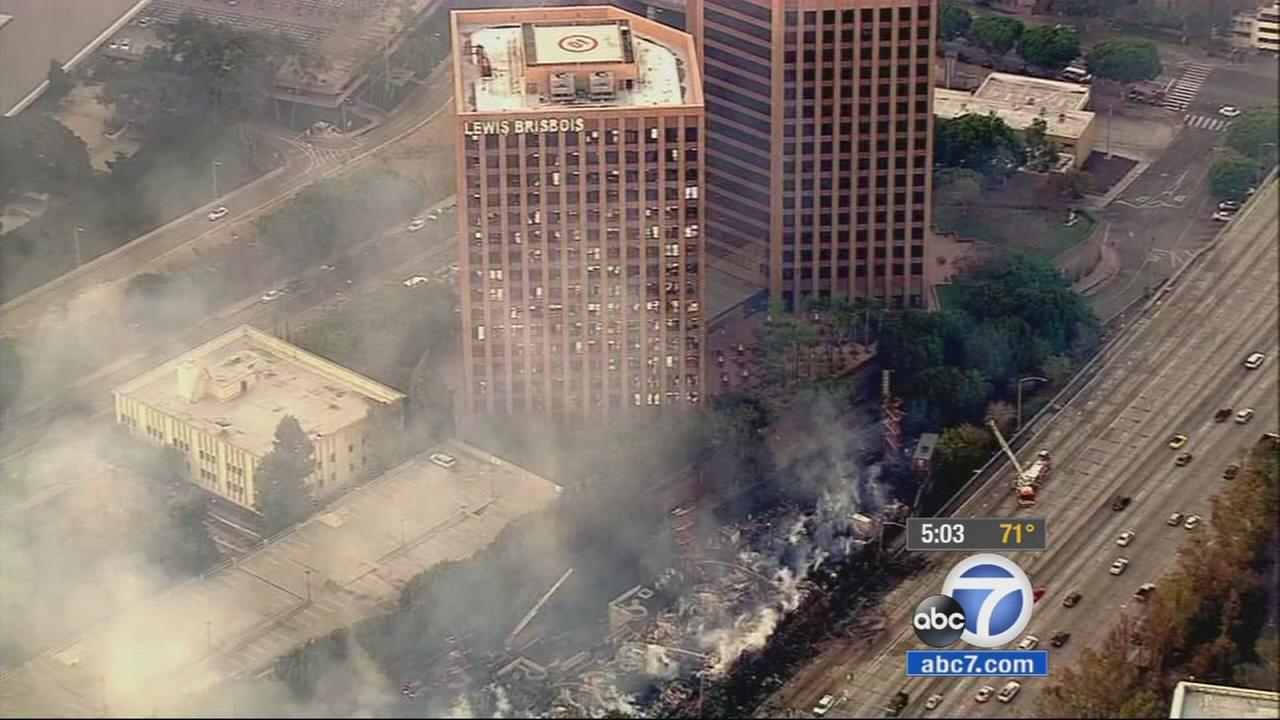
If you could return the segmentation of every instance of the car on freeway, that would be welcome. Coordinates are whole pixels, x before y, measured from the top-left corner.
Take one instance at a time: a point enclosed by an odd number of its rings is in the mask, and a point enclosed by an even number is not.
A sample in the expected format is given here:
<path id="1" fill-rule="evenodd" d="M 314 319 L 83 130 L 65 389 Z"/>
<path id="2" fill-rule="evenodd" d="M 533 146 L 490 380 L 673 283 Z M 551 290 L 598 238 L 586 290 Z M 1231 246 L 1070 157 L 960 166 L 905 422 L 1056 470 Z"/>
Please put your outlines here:
<path id="1" fill-rule="evenodd" d="M 325 264 L 320 266 L 320 270 L 327 272 L 335 270 L 337 268 L 333 265 L 329 264 Z"/>
<path id="2" fill-rule="evenodd" d="M 979 689 L 975 695 L 975 701 L 979 703 L 986 703 L 994 693 L 995 691 L 993 687 L 989 685 L 984 685 Z"/>
<path id="3" fill-rule="evenodd" d="M 406 287 L 412 287 L 429 282 L 427 277 L 420 275 L 416 275 L 402 281 L 402 285 Z"/>
<path id="4" fill-rule="evenodd" d="M 1109 569 L 1110 574 L 1117 576 L 1122 574 L 1128 566 L 1129 562 L 1128 558 L 1120 557 L 1115 560 L 1111 565 Z"/>
<path id="5" fill-rule="evenodd" d="M 1230 118 L 1238 117 L 1241 113 L 1240 109 L 1231 105 L 1223 105 L 1219 107 L 1218 112 L 1222 116 Z"/>
<path id="6" fill-rule="evenodd" d="M 414 698 L 418 697 L 421 687 L 419 682 L 415 681 L 408 681 L 402 685 L 402 695 L 407 698 Z"/>
<path id="7" fill-rule="evenodd" d="M 1071 633 L 1066 631 L 1060 631 L 1055 633 L 1051 639 L 1051 646 L 1055 648 L 1059 648 L 1066 644 L 1071 639 Z"/>
<path id="8" fill-rule="evenodd" d="M 1183 523 L 1183 527 L 1187 530 L 1194 530 L 1201 523 L 1201 517 L 1193 514 L 1188 516 Z"/>
<path id="9" fill-rule="evenodd" d="M 1038 602 L 1044 596 L 1046 592 L 1046 587 L 1038 586 L 1033 588 L 1033 602 Z"/>
<path id="10" fill-rule="evenodd" d="M 997 699 L 1003 703 L 1010 703 L 1017 695 L 1022 687 L 1020 682 L 1012 680 L 1005 684 L 997 695 Z"/>
<path id="11" fill-rule="evenodd" d="M 282 289 L 272 289 L 260 297 L 261 301 L 265 303 L 274 301 L 285 294 Z"/>
<path id="12" fill-rule="evenodd" d="M 924 706 L 925 711 L 936 709 L 941 702 L 943 698 L 942 694 L 935 693 L 928 698 Z"/>
<path id="13" fill-rule="evenodd" d="M 1111 509 L 1117 512 L 1122 511 L 1127 508 L 1132 501 L 1131 496 L 1116 496 L 1111 503 Z"/>
<path id="14" fill-rule="evenodd" d="M 434 464 L 445 469 L 451 470 L 456 466 L 457 462 L 456 458 L 446 453 L 437 451 L 432 453 L 428 456 L 430 461 Z"/>
<path id="15" fill-rule="evenodd" d="M 460 269 L 460 264 L 456 262 L 452 262 L 447 265 L 448 270 L 452 273 L 457 273 Z"/>
<path id="16" fill-rule="evenodd" d="M 1072 608 L 1076 606 L 1082 598 L 1082 594 L 1077 591 L 1072 591 L 1063 599 L 1063 607 Z"/>
<path id="17" fill-rule="evenodd" d="M 1125 547 L 1131 544 L 1136 534 L 1133 530 L 1124 530 L 1118 537 L 1116 542 L 1118 546 Z"/>
<path id="18" fill-rule="evenodd" d="M 442 282 L 446 282 L 448 279 L 451 273 L 450 269 L 446 266 L 440 268 L 432 274 Z"/>
<path id="19" fill-rule="evenodd" d="M 437 210 L 433 210 L 427 214 L 427 219 L 433 221 L 440 219 L 440 212 Z"/>
<path id="20" fill-rule="evenodd" d="M 1172 449 L 1176 450 L 1182 448 L 1187 443 L 1188 439 L 1186 435 L 1178 433 L 1172 436 L 1167 445 Z"/>
<path id="21" fill-rule="evenodd" d="M 910 695 L 904 691 L 898 691 L 884 710 L 884 717 L 898 717 L 903 709 L 906 707 L 910 700 Z"/>
<path id="22" fill-rule="evenodd" d="M 829 693 L 820 698 L 812 710 L 812 714 L 818 717 L 823 717 L 831 710 L 835 702 L 835 697 Z"/>
<path id="23" fill-rule="evenodd" d="M 1139 587 L 1134 593 L 1134 598 L 1139 602 L 1146 602 L 1154 591 L 1156 587 L 1154 583 L 1148 582 Z"/>
<path id="24" fill-rule="evenodd" d="M 1234 479 L 1238 474 L 1240 469 L 1240 465 L 1232 463 L 1228 465 L 1224 470 L 1222 477 L 1228 480 Z"/>
<path id="25" fill-rule="evenodd" d="M 1232 416 L 1232 408 L 1228 407 L 1226 408 L 1222 408 L 1217 411 L 1213 417 L 1214 422 L 1219 423 L 1223 422 Z"/>
<path id="26" fill-rule="evenodd" d="M 416 232 L 425 227 L 426 221 L 422 218 L 414 218 L 407 226 L 407 230 L 410 232 Z"/>
<path id="27" fill-rule="evenodd" d="M 1222 211 L 1216 211 L 1212 216 L 1212 220 L 1219 222 L 1230 222 L 1234 218 L 1234 214 Z"/>
<path id="28" fill-rule="evenodd" d="M 1231 200 L 1224 200 L 1219 203 L 1217 207 L 1219 211 L 1229 212 L 1233 212 L 1237 211 L 1241 208 L 1241 204 L 1237 201 Z"/>
<path id="29" fill-rule="evenodd" d="M 1180 512 L 1172 512 L 1166 521 L 1166 524 L 1170 526 L 1177 526 L 1181 524 L 1185 516 Z"/>
<path id="30" fill-rule="evenodd" d="M 1255 413 L 1252 408 L 1245 408 L 1236 413 L 1235 419 L 1236 424 L 1246 424 L 1253 418 Z"/>
<path id="31" fill-rule="evenodd" d="M 1175 459 L 1175 465 L 1180 467 L 1188 465 L 1192 460 L 1194 456 L 1190 453 L 1180 453 Z"/>
<path id="32" fill-rule="evenodd" d="M 1251 370 L 1256 369 L 1262 365 L 1266 358 L 1265 354 L 1258 352 L 1253 352 L 1244 360 L 1244 367 Z"/>
<path id="33" fill-rule="evenodd" d="M 210 221 L 217 221 L 229 214 L 229 209 L 224 206 L 220 206 L 209 212 L 207 216 Z"/>
<path id="34" fill-rule="evenodd" d="M 107 44 L 107 48 L 113 50 L 119 49 L 119 41 L 112 41 Z"/>
<path id="35" fill-rule="evenodd" d="M 1039 638 L 1034 635 L 1027 635 L 1018 643 L 1017 648 L 1019 650 L 1033 650 L 1038 646 Z"/>

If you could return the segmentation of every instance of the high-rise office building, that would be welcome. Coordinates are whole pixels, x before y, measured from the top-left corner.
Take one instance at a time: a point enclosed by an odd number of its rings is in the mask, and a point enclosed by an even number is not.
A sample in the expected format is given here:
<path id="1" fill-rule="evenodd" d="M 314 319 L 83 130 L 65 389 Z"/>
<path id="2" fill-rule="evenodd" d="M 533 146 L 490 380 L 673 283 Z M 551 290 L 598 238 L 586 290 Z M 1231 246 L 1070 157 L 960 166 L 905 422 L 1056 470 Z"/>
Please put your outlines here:
<path id="1" fill-rule="evenodd" d="M 560 416 L 604 416 L 630 408 L 698 403 L 703 393 L 704 296 L 703 97 L 695 46 L 690 35 L 612 6 L 454 11 L 452 18 L 460 252 L 466 413 L 531 412 Z"/>
<path id="2" fill-rule="evenodd" d="M 707 232 L 710 260 L 716 267 L 768 284 L 774 296 L 791 305 L 804 296 L 864 298 L 894 307 L 923 307 L 926 303 L 926 249 L 930 233 L 933 55 L 937 0 L 689 0 L 685 18 L 702 54 L 707 116 Z"/>

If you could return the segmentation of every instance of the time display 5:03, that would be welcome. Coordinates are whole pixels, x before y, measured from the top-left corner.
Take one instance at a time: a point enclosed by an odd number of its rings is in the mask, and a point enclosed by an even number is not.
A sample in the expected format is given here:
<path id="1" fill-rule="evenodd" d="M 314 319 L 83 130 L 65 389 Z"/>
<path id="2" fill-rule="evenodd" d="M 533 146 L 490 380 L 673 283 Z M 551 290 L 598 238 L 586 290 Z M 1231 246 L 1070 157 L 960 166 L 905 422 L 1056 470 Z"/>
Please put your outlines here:
<path id="1" fill-rule="evenodd" d="M 1043 518 L 925 518 L 913 517 L 907 519 L 907 550 L 1044 550 L 1046 546 L 1046 526 Z"/>

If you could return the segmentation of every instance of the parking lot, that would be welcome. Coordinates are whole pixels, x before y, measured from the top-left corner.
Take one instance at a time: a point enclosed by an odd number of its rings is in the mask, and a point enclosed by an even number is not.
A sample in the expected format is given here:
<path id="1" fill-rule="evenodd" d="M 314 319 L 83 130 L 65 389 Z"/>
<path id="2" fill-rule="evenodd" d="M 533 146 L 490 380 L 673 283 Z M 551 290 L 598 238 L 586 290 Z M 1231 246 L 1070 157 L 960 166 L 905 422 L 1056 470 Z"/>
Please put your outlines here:
<path id="1" fill-rule="evenodd" d="M 438 562 L 462 558 L 487 545 L 512 518 L 543 508 L 558 494 L 558 485 L 463 443 L 451 441 L 439 447 L 458 460 L 453 470 L 442 469 L 421 455 L 340 500 L 277 541 L 204 579 L 183 584 L 89 632 L 68 646 L 37 658 L 4 678 L 0 691 L 0 712 L 4 715 L 135 715 L 167 711 L 189 695 L 230 677 L 254 675 L 293 647 L 374 612 L 379 605 L 393 600 L 407 580 Z"/>

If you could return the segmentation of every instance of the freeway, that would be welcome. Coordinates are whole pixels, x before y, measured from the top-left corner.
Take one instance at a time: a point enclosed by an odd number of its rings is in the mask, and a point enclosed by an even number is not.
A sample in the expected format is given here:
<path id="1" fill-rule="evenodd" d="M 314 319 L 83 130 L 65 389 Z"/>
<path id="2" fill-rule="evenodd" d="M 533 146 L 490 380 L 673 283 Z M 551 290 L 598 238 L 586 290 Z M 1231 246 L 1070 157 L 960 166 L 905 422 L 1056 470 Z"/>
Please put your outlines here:
<path id="1" fill-rule="evenodd" d="M 357 137 L 350 143 L 328 152 L 323 148 L 281 136 L 271 137 L 272 144 L 288 146 L 285 165 L 247 184 L 53 280 L 0 305 L 0 323 L 6 335 L 22 334 L 37 326 L 55 308 L 68 302 L 77 294 L 100 285 L 126 279 L 165 259 L 224 233 L 230 233 L 239 224 L 252 221 L 262 212 L 284 201 L 309 184 L 336 174 L 413 132 L 450 107 L 451 77 L 447 64 L 442 66 L 382 124 Z M 226 206 L 230 213 L 219 222 L 210 222 L 206 215 L 217 206 Z"/>
<path id="2" fill-rule="evenodd" d="M 1121 612 L 1132 609 L 1132 592 L 1144 582 L 1157 580 L 1172 564 L 1177 546 L 1191 531 L 1164 524 L 1170 512 L 1194 512 L 1208 519 L 1225 465 L 1238 459 L 1263 431 L 1274 430 L 1280 417 L 1277 399 L 1278 304 L 1276 182 L 1273 178 L 1196 263 L 1127 332 L 1104 351 L 1099 372 L 1053 417 L 1038 427 L 1022 452 L 1029 457 L 1042 446 L 1054 452 L 1055 472 L 1035 508 L 1019 510 L 1011 494 L 1012 469 L 1004 466 L 953 514 L 964 516 L 1042 516 L 1048 520 L 1050 546 L 1046 552 L 1013 554 L 1037 585 L 1048 588 L 1029 629 L 1045 643 L 1059 629 L 1074 633 L 1066 648 L 1051 651 L 1050 668 L 1068 665 L 1081 649 L 1099 641 Z M 923 715 L 927 696 L 943 694 L 938 716 L 983 712 L 1024 715 L 1050 679 L 1027 679 L 1021 696 L 1010 704 L 973 705 L 973 693 L 985 683 L 999 688 L 1006 679 L 906 679 L 904 651 L 922 647 L 909 628 L 909 617 L 919 599 L 938 592 L 956 555 L 940 553 L 930 557 L 925 569 L 895 589 L 883 601 L 888 620 L 881 637 L 833 645 L 776 695 L 771 705 L 806 711 L 824 693 L 842 698 L 832 716 L 878 716 L 899 690 L 911 695 L 904 716 Z M 1175 467 L 1166 440 L 1178 431 L 1191 437 L 1186 449 L 1196 457 L 1188 467 Z M 1250 425 L 1212 422 L 1215 409 L 1251 406 L 1258 413 Z M 1243 357 L 1256 350 L 1269 354 L 1266 366 L 1254 372 L 1242 368 Z M 1126 573 L 1114 578 L 1106 569 L 1120 555 L 1132 561 Z M 1072 610 L 1061 606 L 1062 597 L 1073 589 L 1083 593 L 1083 601 Z M 1116 536 L 1126 528 L 1137 532 L 1135 543 L 1124 549 L 1115 545 Z M 1126 511 L 1112 512 L 1109 499 L 1118 494 L 1134 498 Z"/>

